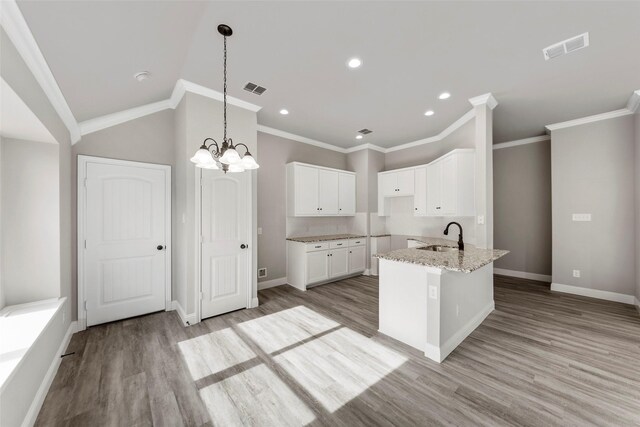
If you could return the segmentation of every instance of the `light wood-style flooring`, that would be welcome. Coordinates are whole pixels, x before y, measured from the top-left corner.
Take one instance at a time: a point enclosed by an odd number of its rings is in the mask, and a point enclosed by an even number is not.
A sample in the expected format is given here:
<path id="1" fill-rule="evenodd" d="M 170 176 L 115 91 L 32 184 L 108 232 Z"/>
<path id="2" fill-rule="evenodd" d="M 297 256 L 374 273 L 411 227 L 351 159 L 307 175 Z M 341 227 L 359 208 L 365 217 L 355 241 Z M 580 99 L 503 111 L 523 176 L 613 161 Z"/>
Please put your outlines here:
<path id="1" fill-rule="evenodd" d="M 95 327 L 74 335 L 68 349 L 73 355 L 64 358 L 37 420 L 37 426 L 146 426 L 255 425 L 370 426 L 450 425 L 609 426 L 640 426 L 640 317 L 633 306 L 551 292 L 547 283 L 495 276 L 495 310 L 441 365 L 426 359 L 419 351 L 377 333 L 377 279 L 361 276 L 301 292 L 285 285 L 259 292 L 261 307 L 229 313 L 184 329 L 175 312 L 159 313 Z"/>

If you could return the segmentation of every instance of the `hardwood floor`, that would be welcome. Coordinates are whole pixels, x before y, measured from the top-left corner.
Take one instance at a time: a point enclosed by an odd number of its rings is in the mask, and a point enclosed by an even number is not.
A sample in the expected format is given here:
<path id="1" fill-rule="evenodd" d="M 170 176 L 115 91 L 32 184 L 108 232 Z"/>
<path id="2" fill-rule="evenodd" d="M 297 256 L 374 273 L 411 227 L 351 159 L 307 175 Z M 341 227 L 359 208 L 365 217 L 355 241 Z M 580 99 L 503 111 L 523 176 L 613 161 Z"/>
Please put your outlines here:
<path id="1" fill-rule="evenodd" d="M 90 328 L 73 336 L 68 351 L 76 354 L 64 358 L 36 422 L 38 426 L 61 425 L 97 426 L 178 425 L 399 425 L 516 425 L 609 426 L 640 425 L 640 317 L 633 306 L 551 292 L 547 283 L 495 276 L 496 309 L 441 365 L 427 359 L 418 351 L 377 333 L 377 279 L 362 276 L 314 288 L 305 293 L 284 285 L 259 292 L 260 308 L 229 313 L 183 329 L 175 312 L 161 313 Z"/>

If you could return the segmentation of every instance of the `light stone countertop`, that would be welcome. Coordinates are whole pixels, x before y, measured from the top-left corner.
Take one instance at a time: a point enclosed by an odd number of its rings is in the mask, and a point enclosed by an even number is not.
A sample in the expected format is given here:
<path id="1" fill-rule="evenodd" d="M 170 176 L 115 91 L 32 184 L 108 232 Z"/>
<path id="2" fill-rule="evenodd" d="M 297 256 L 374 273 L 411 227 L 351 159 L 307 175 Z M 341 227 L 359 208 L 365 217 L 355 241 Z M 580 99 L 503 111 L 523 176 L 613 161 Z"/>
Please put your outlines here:
<path id="1" fill-rule="evenodd" d="M 373 238 L 384 237 L 389 237 L 392 235 L 390 234 L 377 234 L 373 235 L 371 235 L 369 236 Z"/>
<path id="2" fill-rule="evenodd" d="M 438 268 L 457 272 L 470 273 L 506 255 L 510 251 L 493 249 L 480 249 L 465 242 L 465 251 L 441 252 L 437 252 L 422 250 L 415 248 L 399 249 L 383 254 L 374 254 L 377 258 Z M 421 237 L 412 237 L 407 240 L 415 240 L 428 245 L 439 245 L 457 247 L 457 241 L 439 238 Z"/>
<path id="3" fill-rule="evenodd" d="M 304 243 L 313 243 L 325 241 L 330 241 L 347 239 L 358 238 L 363 238 L 367 237 L 366 235 L 352 234 L 338 234 L 334 235 L 311 236 L 299 237 L 290 237 L 285 240 Z"/>

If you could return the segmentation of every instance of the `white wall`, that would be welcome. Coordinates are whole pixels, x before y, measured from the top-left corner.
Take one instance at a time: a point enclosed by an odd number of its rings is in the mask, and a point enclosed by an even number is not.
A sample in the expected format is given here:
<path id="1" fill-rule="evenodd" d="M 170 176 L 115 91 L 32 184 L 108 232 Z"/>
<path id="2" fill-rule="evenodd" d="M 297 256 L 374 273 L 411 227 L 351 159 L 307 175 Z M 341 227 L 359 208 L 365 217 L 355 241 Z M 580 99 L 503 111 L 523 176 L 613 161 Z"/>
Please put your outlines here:
<path id="1" fill-rule="evenodd" d="M 553 247 L 552 276 L 554 283 L 632 296 L 635 290 L 637 256 L 635 246 L 635 216 L 634 117 L 630 115 L 552 131 L 551 137 L 552 189 L 552 243 Z M 571 216 L 575 213 L 588 213 L 592 215 L 592 222 L 574 222 Z M 580 278 L 573 277 L 573 270 L 580 270 Z"/>
<path id="2" fill-rule="evenodd" d="M 2 167 L 1 189 L 2 197 L 2 288 L 6 305 L 11 305 L 51 298 L 60 296 L 60 213 L 59 168 L 58 145 L 2 138 Z"/>
<path id="3" fill-rule="evenodd" d="M 640 312 L 640 111 L 634 115 L 635 129 L 635 178 L 636 213 L 635 215 L 636 233 L 636 257 L 635 261 L 636 269 L 636 286 L 635 295 L 636 299 L 635 304 Z"/>

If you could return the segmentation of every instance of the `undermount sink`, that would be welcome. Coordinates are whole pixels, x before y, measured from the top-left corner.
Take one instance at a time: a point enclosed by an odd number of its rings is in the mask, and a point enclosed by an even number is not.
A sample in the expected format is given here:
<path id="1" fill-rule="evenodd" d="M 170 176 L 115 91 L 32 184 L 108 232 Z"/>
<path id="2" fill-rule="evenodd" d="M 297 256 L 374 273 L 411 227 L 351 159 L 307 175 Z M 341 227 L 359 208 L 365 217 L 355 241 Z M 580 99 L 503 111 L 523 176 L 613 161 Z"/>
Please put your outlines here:
<path id="1" fill-rule="evenodd" d="M 456 247 L 449 246 L 435 245 L 428 245 L 430 246 L 419 247 L 416 249 L 438 252 L 452 252 L 460 250 Z"/>

